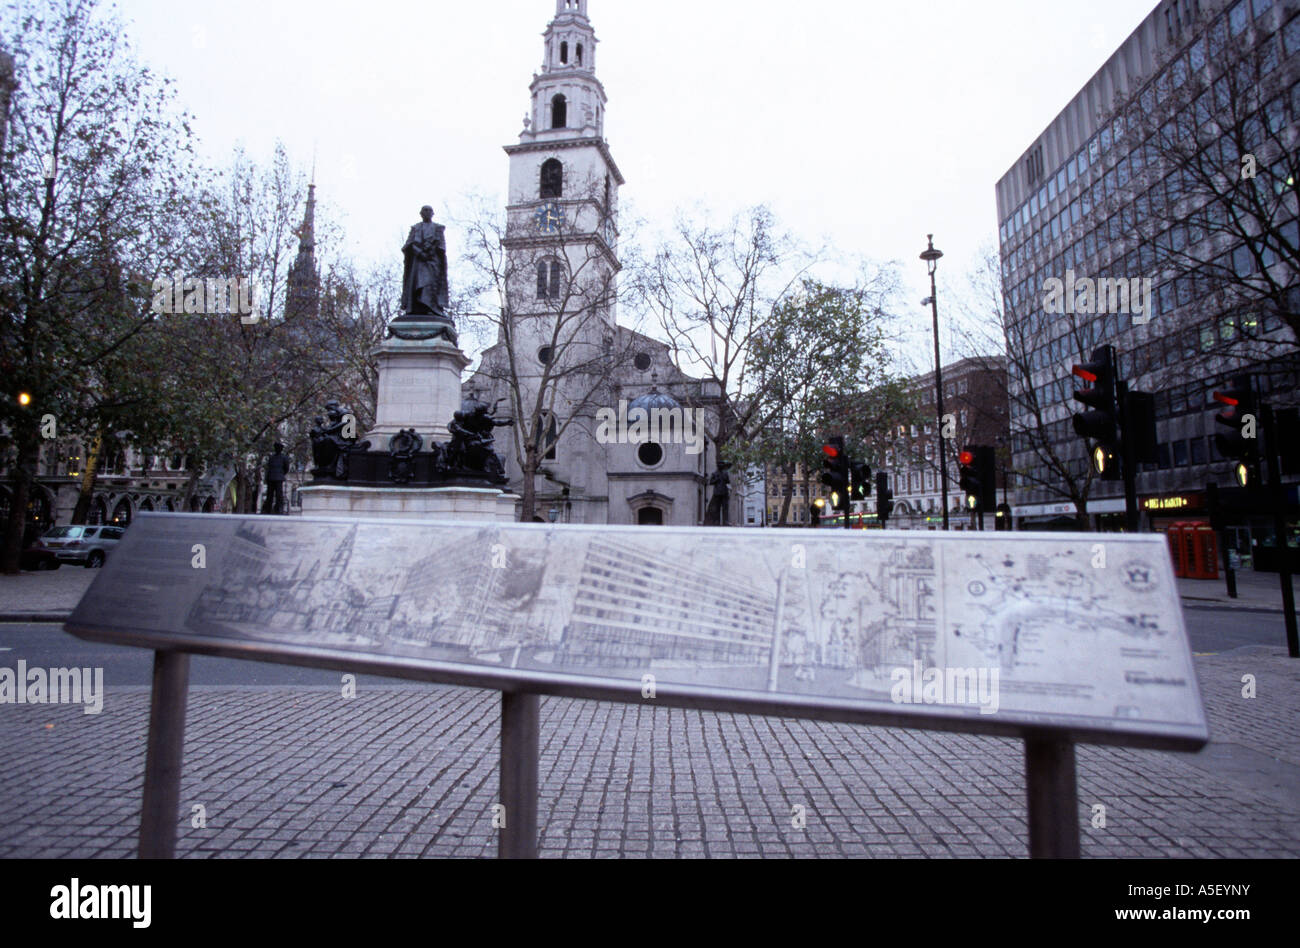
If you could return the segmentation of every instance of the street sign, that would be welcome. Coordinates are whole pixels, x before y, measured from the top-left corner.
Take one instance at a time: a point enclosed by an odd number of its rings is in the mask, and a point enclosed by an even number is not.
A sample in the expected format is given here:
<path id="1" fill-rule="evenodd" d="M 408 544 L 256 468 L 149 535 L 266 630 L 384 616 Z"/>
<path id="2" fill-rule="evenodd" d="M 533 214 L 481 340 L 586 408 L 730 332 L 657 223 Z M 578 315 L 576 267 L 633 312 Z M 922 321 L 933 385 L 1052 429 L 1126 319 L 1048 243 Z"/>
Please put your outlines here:
<path id="1" fill-rule="evenodd" d="M 191 653 L 490 689 L 501 691 L 500 801 L 509 817 L 499 832 L 498 853 L 507 859 L 537 856 L 540 695 L 1015 737 L 1024 740 L 1030 854 L 1039 858 L 1080 856 L 1075 742 L 1193 751 L 1206 745 L 1208 731 L 1167 547 L 1160 536 L 1000 533 L 992 537 L 946 533 L 809 531 L 800 534 L 744 529 L 533 525 L 146 514 L 136 520 L 65 626 L 77 637 L 155 650 L 139 849 L 142 859 L 175 855 Z"/>
<path id="2" fill-rule="evenodd" d="M 812 702 L 834 707 L 856 721 L 884 712 L 916 721 L 950 715 L 1015 729 L 1052 725 L 1100 742 L 1187 747 L 1205 738 L 1205 726 L 1164 537 L 1106 536 L 1104 568 L 1096 566 L 1097 535 L 1011 533 L 992 537 L 928 532 L 802 533 L 711 528 L 647 530 L 635 527 L 468 524 L 144 514 L 134 523 L 74 613 L 68 627 L 78 635 L 126 644 L 179 643 L 200 652 L 241 657 L 317 658 L 489 687 L 547 678 L 571 694 L 588 684 L 639 696 L 643 676 L 738 707 L 796 710 Z M 960 669 L 999 683 L 997 701 L 894 701 L 898 673 L 911 675 L 916 661 L 925 669 Z M 193 568 L 195 544 L 205 547 L 205 568 Z"/>

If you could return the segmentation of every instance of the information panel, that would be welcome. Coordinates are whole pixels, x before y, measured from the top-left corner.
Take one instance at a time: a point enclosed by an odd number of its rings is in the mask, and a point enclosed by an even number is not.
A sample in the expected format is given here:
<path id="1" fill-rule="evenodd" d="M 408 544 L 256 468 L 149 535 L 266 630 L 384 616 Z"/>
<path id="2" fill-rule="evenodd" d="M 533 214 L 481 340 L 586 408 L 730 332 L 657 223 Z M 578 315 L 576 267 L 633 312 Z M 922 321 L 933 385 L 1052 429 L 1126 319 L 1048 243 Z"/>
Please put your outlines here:
<path id="1" fill-rule="evenodd" d="M 455 681 L 457 668 L 474 684 L 544 679 L 571 686 L 551 693 L 581 694 L 583 683 L 606 682 L 634 688 L 649 700 L 661 689 L 772 706 L 776 713 L 870 709 L 967 721 L 962 730 L 1006 733 L 1005 724 L 1077 730 L 1093 742 L 1193 748 L 1207 741 L 1206 724 L 1166 542 L 1158 535 L 974 533 L 470 524 L 145 514 L 133 524 L 69 621 L 68 630 L 88 638 L 158 647 L 160 633 L 193 650 L 271 660 L 330 656 L 440 670 L 431 680 Z"/>

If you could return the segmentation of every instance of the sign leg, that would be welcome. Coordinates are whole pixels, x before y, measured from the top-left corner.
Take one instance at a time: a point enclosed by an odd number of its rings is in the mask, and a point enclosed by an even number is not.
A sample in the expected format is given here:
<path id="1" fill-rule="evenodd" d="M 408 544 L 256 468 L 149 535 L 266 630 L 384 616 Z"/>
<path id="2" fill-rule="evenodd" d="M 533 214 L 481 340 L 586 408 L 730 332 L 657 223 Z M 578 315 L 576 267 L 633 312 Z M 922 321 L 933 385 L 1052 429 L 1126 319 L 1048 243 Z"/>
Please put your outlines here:
<path id="1" fill-rule="evenodd" d="M 1080 858 L 1080 838 L 1074 744 L 1068 740 L 1047 736 L 1025 737 L 1025 750 L 1030 856 L 1034 858 Z"/>
<path id="2" fill-rule="evenodd" d="M 498 856 L 504 859 L 536 859 L 538 846 L 538 771 L 540 700 L 537 694 L 503 692 L 502 701 L 500 782 L 500 804 L 504 808 L 499 814 L 505 821 L 500 830 Z"/>
<path id="3" fill-rule="evenodd" d="M 188 654 L 168 651 L 155 651 L 150 716 L 138 856 L 142 859 L 174 859 L 180 797 L 180 784 L 183 762 L 183 748 L 190 660 Z"/>

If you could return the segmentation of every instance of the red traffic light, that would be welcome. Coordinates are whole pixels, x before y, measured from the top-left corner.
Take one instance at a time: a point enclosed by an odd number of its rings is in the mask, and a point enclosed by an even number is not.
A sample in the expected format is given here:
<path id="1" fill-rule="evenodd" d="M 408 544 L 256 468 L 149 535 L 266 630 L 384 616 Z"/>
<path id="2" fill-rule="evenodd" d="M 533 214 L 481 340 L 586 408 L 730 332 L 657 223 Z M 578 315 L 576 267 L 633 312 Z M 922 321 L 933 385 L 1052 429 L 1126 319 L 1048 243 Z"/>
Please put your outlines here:
<path id="1" fill-rule="evenodd" d="M 1090 383 L 1096 383 L 1098 380 L 1098 375 L 1081 364 L 1077 364 L 1072 366 L 1072 374 Z"/>
<path id="2" fill-rule="evenodd" d="M 823 453 L 829 458 L 833 459 L 838 458 L 840 452 L 836 446 L 831 444 L 825 444 L 822 449 Z"/>
<path id="3" fill-rule="evenodd" d="M 1225 405 L 1235 407 L 1239 405 L 1239 399 L 1229 392 L 1215 391 L 1212 396 L 1215 401 Z"/>
<path id="4" fill-rule="evenodd" d="M 970 466 L 974 464 L 975 457 L 973 452 L 966 450 L 959 453 L 959 463 L 963 466 Z"/>

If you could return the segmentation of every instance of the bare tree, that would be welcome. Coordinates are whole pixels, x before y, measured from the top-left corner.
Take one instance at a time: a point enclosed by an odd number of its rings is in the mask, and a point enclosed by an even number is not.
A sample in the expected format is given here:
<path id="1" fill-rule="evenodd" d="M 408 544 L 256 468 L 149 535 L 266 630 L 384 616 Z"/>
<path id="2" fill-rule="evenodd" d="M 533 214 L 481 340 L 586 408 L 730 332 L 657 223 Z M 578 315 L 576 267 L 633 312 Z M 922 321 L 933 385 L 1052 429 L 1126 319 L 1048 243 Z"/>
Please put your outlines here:
<path id="1" fill-rule="evenodd" d="M 613 211 L 603 188 L 591 181 L 566 184 L 564 199 L 503 216 L 490 202 L 479 197 L 470 212 L 458 221 L 466 242 L 465 256 L 486 311 L 475 318 L 495 332 L 496 342 L 483 353 L 479 373 L 508 401 L 513 419 L 513 456 L 521 473 L 521 520 L 528 523 L 536 517 L 537 478 L 552 447 L 598 405 L 611 405 L 613 376 L 631 362 L 633 334 L 616 325 L 618 306 L 625 295 L 618 278 L 628 259 L 618 260 Z"/>
<path id="2" fill-rule="evenodd" d="M 673 360 L 684 373 L 701 377 L 705 382 L 695 400 L 706 399 L 714 413 L 715 429 L 707 434 L 722 452 L 735 438 L 751 436 L 775 422 L 783 409 L 780 376 L 756 371 L 747 359 L 757 340 L 772 326 L 777 307 L 797 286 L 818 259 L 781 231 L 769 208 L 760 205 L 720 226 L 684 214 L 678 215 L 672 236 L 661 242 L 638 284 L 638 299 L 671 349 Z M 793 398 L 793 389 L 784 389 Z"/>
<path id="3" fill-rule="evenodd" d="M 1102 135 L 1138 146 L 1098 181 L 1094 202 L 1110 215 L 1104 233 L 1112 248 L 1112 268 L 1125 274 L 1149 274 L 1160 287 L 1157 319 L 1180 308 L 1182 335 L 1166 334 L 1178 353 L 1175 372 L 1185 377 L 1188 370 L 1213 372 L 1226 358 L 1255 361 L 1296 352 L 1300 331 L 1300 205 L 1296 189 L 1300 179 L 1300 103 L 1291 94 L 1296 71 L 1285 61 L 1297 43 L 1288 30 L 1285 53 L 1279 52 L 1279 36 L 1264 37 L 1265 21 L 1246 25 L 1237 35 L 1225 16 L 1209 32 L 1175 57 L 1159 63 L 1156 78 L 1131 101 L 1119 103 L 1104 120 Z M 1142 357 L 1135 374 L 1153 370 L 1158 379 L 1173 378 L 1164 359 Z"/>
<path id="4" fill-rule="evenodd" d="M 998 393 L 1011 410 L 1011 443 L 997 452 L 1022 487 L 1036 488 L 1046 495 L 1074 504 L 1079 523 L 1086 523 L 1086 506 L 1094 479 L 1094 469 L 1086 455 L 1084 443 L 1073 436 L 1068 397 L 1061 397 L 1073 382 L 1069 375 L 1062 376 L 1060 365 L 1038 366 L 1030 358 L 1041 342 L 1036 335 L 1041 330 L 1042 308 L 1026 313 L 1007 308 L 1010 300 L 1004 292 L 1000 264 L 995 250 L 987 248 L 979 265 L 970 276 L 969 292 L 961 298 L 965 313 L 956 332 L 961 357 L 971 359 L 993 379 L 1005 379 L 1004 391 Z M 1089 317 L 1057 316 L 1069 322 L 1068 337 L 1074 354 L 1087 355 Z M 985 413 L 971 416 L 969 428 L 986 427 L 1001 423 L 990 405 L 970 405 L 970 411 Z M 959 451 L 966 434 L 959 426 L 958 436 L 949 440 L 951 451 Z"/>

